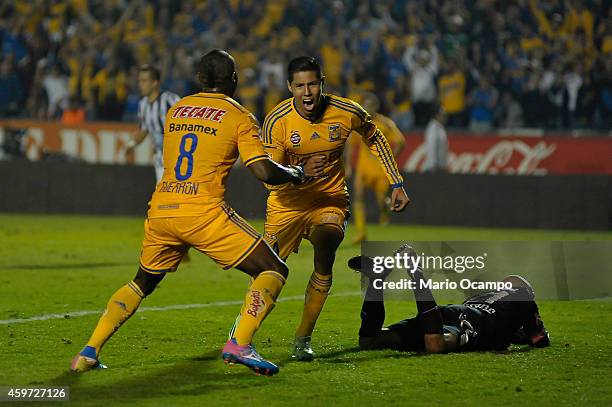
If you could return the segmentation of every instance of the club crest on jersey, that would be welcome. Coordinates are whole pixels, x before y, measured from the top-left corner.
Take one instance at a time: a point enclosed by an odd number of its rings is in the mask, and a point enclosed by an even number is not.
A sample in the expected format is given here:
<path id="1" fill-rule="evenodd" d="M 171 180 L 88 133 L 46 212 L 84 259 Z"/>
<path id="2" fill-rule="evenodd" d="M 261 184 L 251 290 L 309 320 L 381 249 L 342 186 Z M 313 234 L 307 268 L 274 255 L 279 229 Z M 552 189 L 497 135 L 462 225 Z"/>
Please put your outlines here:
<path id="1" fill-rule="evenodd" d="M 313 132 L 312 137 L 311 135 L 311 140 L 319 139 L 320 137 L 320 136 L 317 132 Z"/>
<path id="2" fill-rule="evenodd" d="M 290 140 L 293 145 L 293 147 L 299 147 L 301 140 L 301 138 L 298 131 L 292 131 L 290 138 Z"/>
<path id="3" fill-rule="evenodd" d="M 329 134 L 329 140 L 330 142 L 334 142 L 340 140 L 341 134 L 340 124 L 334 124 L 328 126 Z"/>

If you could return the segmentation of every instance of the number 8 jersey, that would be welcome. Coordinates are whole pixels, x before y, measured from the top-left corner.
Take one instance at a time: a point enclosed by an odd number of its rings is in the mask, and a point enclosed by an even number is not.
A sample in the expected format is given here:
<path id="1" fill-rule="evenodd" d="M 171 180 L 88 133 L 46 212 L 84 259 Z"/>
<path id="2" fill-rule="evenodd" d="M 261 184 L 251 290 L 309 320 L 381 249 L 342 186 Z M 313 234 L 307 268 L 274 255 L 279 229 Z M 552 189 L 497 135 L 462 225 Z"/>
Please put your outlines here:
<path id="1" fill-rule="evenodd" d="M 164 132 L 163 158 L 164 174 L 155 191 L 149 204 L 148 218 L 195 216 L 205 214 L 212 207 L 219 207 L 224 200 L 226 178 L 239 155 L 245 167 L 256 161 L 267 158 L 259 137 L 259 126 L 254 116 L 238 103 L 228 96 L 217 93 L 199 93 L 185 97 L 168 110 Z"/>

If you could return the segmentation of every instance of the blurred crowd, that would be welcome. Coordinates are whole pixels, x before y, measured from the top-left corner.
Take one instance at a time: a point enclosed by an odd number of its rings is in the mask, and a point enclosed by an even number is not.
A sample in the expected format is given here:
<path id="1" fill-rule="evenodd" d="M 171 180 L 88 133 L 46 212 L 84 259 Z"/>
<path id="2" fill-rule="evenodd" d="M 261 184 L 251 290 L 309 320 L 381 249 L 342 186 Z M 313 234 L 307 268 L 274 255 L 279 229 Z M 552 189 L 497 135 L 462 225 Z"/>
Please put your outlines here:
<path id="1" fill-rule="evenodd" d="M 25 117 L 77 123 L 84 120 L 135 120 L 138 99 L 137 66 L 147 63 L 156 65 L 162 70 L 162 88 L 183 95 L 199 91 L 193 67 L 202 54 L 212 48 L 228 49 L 237 60 L 240 79 L 237 98 L 260 118 L 287 95 L 285 71 L 288 60 L 301 54 L 317 55 L 324 67 L 327 90 L 349 97 L 364 90 L 378 94 L 383 112 L 391 116 L 403 131 L 424 126 L 439 104 L 448 112 L 449 126 L 479 131 L 501 128 L 533 127 L 551 129 L 595 128 L 602 130 L 612 129 L 612 23 L 609 0 L 379 0 L 369 1 L 331 0 L 182 0 L 3 0 L 0 6 L 0 117 Z"/>

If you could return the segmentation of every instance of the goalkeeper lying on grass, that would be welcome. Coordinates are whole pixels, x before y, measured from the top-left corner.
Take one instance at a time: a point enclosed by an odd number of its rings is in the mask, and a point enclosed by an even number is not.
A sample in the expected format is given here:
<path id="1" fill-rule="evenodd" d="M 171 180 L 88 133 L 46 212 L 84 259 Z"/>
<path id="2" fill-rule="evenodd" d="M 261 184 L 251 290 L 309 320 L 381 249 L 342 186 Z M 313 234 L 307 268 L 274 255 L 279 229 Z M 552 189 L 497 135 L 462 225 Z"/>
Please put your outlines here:
<path id="1" fill-rule="evenodd" d="M 533 290 L 529 282 L 520 276 L 507 276 L 503 281 L 512 283 L 512 288 L 503 290 L 485 292 L 466 299 L 462 304 L 437 305 L 429 288 L 423 286 L 420 282 L 424 280 L 421 269 L 407 272 L 414 283 L 414 291 L 418 313 L 416 317 L 403 320 L 384 328 L 385 311 L 383 290 L 375 288 L 374 280 L 386 278 L 392 270 L 387 268 L 381 273 L 373 273 L 373 259 L 365 256 L 358 256 L 349 260 L 348 264 L 350 268 L 364 274 L 369 280 L 367 289 L 361 312 L 361 326 L 359 332 L 359 346 L 365 349 L 390 349 L 434 353 L 474 350 L 504 350 L 511 344 L 528 344 L 535 347 L 549 347 L 549 336 L 540 317 Z M 417 255 L 411 247 L 403 244 L 396 253 L 406 254 L 410 257 Z"/>

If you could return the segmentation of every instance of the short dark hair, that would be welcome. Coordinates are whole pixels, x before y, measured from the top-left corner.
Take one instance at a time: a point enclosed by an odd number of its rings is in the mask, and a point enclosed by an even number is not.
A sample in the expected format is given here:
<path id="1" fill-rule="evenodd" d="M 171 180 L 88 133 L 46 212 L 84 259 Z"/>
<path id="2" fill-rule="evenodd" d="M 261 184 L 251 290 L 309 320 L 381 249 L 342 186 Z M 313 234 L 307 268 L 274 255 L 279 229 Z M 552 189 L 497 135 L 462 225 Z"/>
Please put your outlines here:
<path id="1" fill-rule="evenodd" d="M 291 60 L 288 65 L 287 76 L 289 82 L 291 83 L 293 80 L 293 74 L 297 72 L 312 71 L 316 73 L 318 78 L 321 79 L 323 77 L 321 67 L 316 58 L 307 56 L 301 56 Z"/>
<path id="2" fill-rule="evenodd" d="M 148 72 L 153 80 L 159 81 L 161 77 L 161 75 L 160 70 L 152 65 L 148 64 L 144 64 L 139 67 L 139 72 Z"/>
<path id="3" fill-rule="evenodd" d="M 201 83 L 207 87 L 214 88 L 219 85 L 229 83 L 234 80 L 235 68 L 235 63 L 230 54 L 225 51 L 218 49 L 214 49 L 206 54 L 200 59 L 198 66 L 198 77 Z"/>

